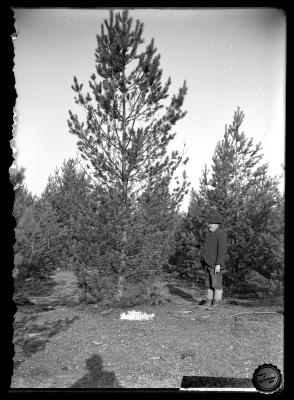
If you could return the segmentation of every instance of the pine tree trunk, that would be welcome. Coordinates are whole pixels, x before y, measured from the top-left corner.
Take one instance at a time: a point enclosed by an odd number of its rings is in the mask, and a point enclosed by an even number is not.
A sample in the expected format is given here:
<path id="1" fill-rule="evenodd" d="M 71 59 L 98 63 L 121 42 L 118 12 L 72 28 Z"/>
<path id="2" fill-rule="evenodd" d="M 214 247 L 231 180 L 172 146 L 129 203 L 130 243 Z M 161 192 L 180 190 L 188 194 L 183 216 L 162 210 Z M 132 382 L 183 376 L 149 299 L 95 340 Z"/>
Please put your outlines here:
<path id="1" fill-rule="evenodd" d="M 120 301 L 124 291 L 125 283 L 125 276 L 124 276 L 126 269 L 126 252 L 125 252 L 127 240 L 127 234 L 126 227 L 127 219 L 126 221 L 127 195 L 127 189 L 128 184 L 126 174 L 126 121 L 125 98 L 125 93 L 123 93 L 123 108 L 122 131 L 122 183 L 123 189 L 122 187 L 123 193 L 123 223 L 121 245 L 120 272 L 118 273 L 117 289 L 115 297 L 118 302 Z"/>
<path id="2" fill-rule="evenodd" d="M 238 188 L 238 174 L 237 170 L 238 166 L 238 152 L 237 145 L 238 143 L 236 138 L 235 145 L 235 203 L 236 211 L 235 209 L 236 214 L 236 218 L 235 235 L 235 241 L 236 249 L 238 249 L 239 236 L 238 235 L 239 212 L 238 207 L 238 195 L 239 197 Z M 237 254 L 236 266 L 235 264 L 235 269 L 238 273 L 238 268 L 239 258 Z M 237 128 L 237 132 L 238 134 L 238 130 Z"/>

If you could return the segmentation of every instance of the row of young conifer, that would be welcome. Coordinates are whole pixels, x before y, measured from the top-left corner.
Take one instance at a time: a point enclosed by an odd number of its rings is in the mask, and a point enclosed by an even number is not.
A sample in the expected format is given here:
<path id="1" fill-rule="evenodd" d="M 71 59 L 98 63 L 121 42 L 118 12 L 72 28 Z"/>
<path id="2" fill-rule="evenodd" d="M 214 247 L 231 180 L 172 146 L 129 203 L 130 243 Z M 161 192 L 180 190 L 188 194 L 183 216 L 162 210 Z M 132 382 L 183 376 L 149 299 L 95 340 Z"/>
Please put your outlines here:
<path id="1" fill-rule="evenodd" d="M 189 280 L 201 286 L 204 277 L 200 262 L 201 249 L 207 233 L 207 218 L 212 210 L 216 210 L 222 216 L 224 229 L 228 238 L 228 254 L 225 268 L 224 281 L 226 287 L 236 290 L 244 288 L 249 282 L 262 287 L 268 293 L 280 291 L 283 285 L 284 261 L 284 195 L 280 194 L 278 177 L 269 177 L 267 164 L 263 164 L 260 145 L 254 146 L 239 129 L 244 115 L 237 109 L 233 124 L 226 128 L 223 139 L 217 144 L 210 170 L 205 165 L 198 191 L 192 188 L 187 212 L 173 211 L 169 187 L 160 187 L 156 197 L 146 191 L 139 197 L 135 206 L 129 212 L 127 224 L 123 224 L 120 215 L 108 193 L 98 186 L 94 187 L 90 179 L 77 160 L 69 159 L 49 179 L 42 196 L 33 196 L 23 183 L 24 171 L 13 171 L 12 180 L 15 191 L 14 215 L 16 219 L 15 266 L 14 275 L 20 289 L 24 280 L 30 277 L 45 277 L 58 267 L 73 270 L 77 276 L 83 295 L 80 301 L 95 302 L 102 300 L 124 302 L 159 301 L 163 289 L 160 282 L 163 274 Z M 125 227 L 128 240 L 123 254 L 125 258 L 124 271 L 120 269 L 122 253 L 120 247 L 122 231 Z M 125 280 L 119 282 L 121 274 Z"/>

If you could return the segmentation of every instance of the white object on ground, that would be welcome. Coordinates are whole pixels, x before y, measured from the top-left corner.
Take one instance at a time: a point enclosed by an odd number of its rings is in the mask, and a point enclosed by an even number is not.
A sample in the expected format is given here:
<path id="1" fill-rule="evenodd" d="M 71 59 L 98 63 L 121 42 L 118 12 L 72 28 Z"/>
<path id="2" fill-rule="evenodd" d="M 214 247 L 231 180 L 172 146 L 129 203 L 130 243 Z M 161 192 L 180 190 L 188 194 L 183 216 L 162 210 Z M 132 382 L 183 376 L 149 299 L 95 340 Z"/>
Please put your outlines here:
<path id="1" fill-rule="evenodd" d="M 120 315 L 120 319 L 131 320 L 150 320 L 154 318 L 155 314 L 146 314 L 148 313 L 132 310 L 125 313 L 121 313 Z"/>
<path id="2" fill-rule="evenodd" d="M 98 345 L 102 345 L 103 343 L 104 342 L 92 341 L 93 344 Z"/>

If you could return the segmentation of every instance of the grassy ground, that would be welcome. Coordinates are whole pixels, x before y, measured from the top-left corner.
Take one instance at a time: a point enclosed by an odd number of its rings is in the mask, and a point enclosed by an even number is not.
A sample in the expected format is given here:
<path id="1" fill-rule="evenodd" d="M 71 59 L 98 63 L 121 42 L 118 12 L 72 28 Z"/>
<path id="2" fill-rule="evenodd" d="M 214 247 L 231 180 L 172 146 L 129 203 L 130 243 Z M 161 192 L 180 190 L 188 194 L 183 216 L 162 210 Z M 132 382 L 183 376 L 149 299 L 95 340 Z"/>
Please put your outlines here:
<path id="1" fill-rule="evenodd" d="M 122 310 L 117 309 L 103 310 L 97 306 L 75 305 L 73 290 L 74 278 L 71 272 L 58 271 L 52 279 L 51 292 L 44 292 L 42 296 L 30 296 L 35 305 L 19 307 L 15 316 L 14 333 L 15 357 L 11 388 L 101 388 L 105 387 L 118 388 L 179 388 L 183 375 L 238 377 L 246 377 L 251 379 L 254 371 L 262 363 L 272 363 L 283 371 L 283 309 L 282 304 L 258 300 L 227 299 L 218 311 L 200 310 L 195 303 L 204 295 L 190 285 L 174 282 L 167 284 L 171 295 L 171 301 L 163 305 L 132 307 L 133 309 L 156 314 L 152 321 L 128 321 L 118 319 Z M 272 314 L 248 314 L 233 316 L 238 313 L 253 311 L 276 312 Z"/>

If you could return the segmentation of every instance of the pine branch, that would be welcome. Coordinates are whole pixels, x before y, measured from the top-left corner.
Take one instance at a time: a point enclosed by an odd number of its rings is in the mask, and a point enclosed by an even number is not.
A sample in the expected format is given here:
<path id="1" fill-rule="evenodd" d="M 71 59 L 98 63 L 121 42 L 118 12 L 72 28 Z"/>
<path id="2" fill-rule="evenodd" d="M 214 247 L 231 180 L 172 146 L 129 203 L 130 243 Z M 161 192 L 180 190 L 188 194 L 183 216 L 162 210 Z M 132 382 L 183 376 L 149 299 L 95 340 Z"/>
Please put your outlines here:
<path id="1" fill-rule="evenodd" d="M 84 172 L 88 177 L 95 185 L 95 186 L 99 183 L 93 180 L 93 179 L 87 172 L 84 168 L 80 161 L 79 157 L 78 160 L 78 161 Z"/>
<path id="2" fill-rule="evenodd" d="M 97 124 L 100 129 L 101 129 L 102 133 L 101 137 L 109 143 L 118 150 L 120 150 L 119 146 L 118 146 L 112 141 L 110 139 L 106 132 L 104 130 L 101 124 L 97 119 L 96 113 L 91 114 L 93 115 Z M 119 140 L 119 144 L 120 146 L 120 142 Z"/>

